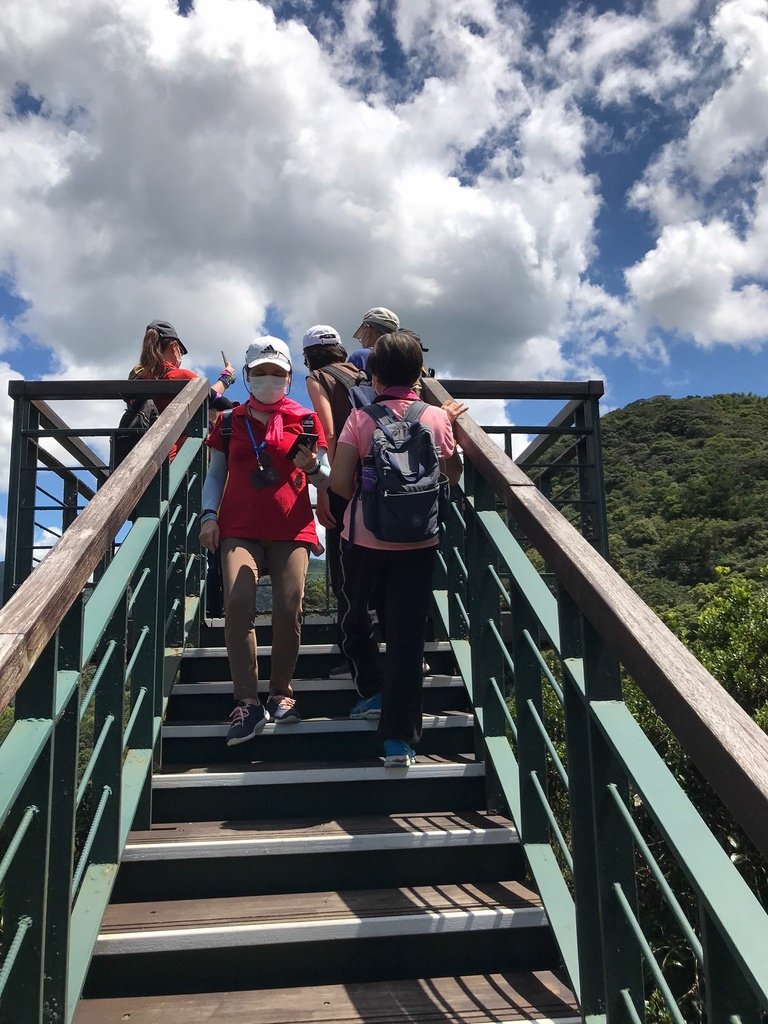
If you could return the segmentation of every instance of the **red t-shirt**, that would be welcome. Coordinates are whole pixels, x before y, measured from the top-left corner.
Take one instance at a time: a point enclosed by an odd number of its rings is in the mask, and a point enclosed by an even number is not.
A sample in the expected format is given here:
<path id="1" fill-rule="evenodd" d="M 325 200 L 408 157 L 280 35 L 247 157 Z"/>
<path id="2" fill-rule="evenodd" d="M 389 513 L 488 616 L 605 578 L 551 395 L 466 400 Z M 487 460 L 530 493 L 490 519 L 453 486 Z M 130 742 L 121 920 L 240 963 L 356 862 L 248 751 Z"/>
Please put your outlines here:
<path id="1" fill-rule="evenodd" d="M 240 538 L 264 541 L 287 540 L 316 544 L 317 536 L 306 477 L 286 456 L 296 438 L 302 431 L 301 420 L 310 417 L 313 423 L 312 431 L 318 435 L 318 448 L 326 448 L 327 444 L 320 421 L 314 412 L 304 409 L 300 412 L 283 414 L 283 439 L 278 443 L 265 445 L 259 452 L 263 465 L 270 463 L 277 475 L 277 483 L 257 489 L 252 482 L 259 465 L 245 425 L 248 403 L 234 407 L 231 414 L 232 430 L 229 443 L 228 462 L 228 477 L 219 511 L 218 523 L 222 538 Z M 206 444 L 216 450 L 224 452 L 221 430 L 223 417 L 220 416 L 207 437 Z M 265 441 L 266 425 L 249 416 L 257 448 Z"/>

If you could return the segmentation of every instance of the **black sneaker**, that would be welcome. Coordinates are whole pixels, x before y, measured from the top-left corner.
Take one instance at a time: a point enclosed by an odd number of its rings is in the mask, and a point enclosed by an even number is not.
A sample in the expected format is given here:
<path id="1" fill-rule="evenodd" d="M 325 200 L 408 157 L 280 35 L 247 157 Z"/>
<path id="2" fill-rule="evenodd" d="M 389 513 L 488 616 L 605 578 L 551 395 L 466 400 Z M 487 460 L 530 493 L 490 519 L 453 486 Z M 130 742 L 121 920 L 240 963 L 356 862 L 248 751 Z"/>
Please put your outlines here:
<path id="1" fill-rule="evenodd" d="M 263 704 L 250 704 L 245 701 L 239 701 L 230 716 L 230 725 L 227 735 L 226 744 L 230 747 L 246 742 L 256 736 L 270 720 L 270 716 Z"/>
<path id="2" fill-rule="evenodd" d="M 331 668 L 328 673 L 328 679 L 351 678 L 351 671 L 348 662 L 344 660 Z"/>
<path id="3" fill-rule="evenodd" d="M 275 694 L 271 694 L 266 701 L 266 707 L 268 714 L 276 724 L 293 723 L 301 721 L 301 717 L 296 709 L 296 703 L 295 699 L 287 695 Z"/>

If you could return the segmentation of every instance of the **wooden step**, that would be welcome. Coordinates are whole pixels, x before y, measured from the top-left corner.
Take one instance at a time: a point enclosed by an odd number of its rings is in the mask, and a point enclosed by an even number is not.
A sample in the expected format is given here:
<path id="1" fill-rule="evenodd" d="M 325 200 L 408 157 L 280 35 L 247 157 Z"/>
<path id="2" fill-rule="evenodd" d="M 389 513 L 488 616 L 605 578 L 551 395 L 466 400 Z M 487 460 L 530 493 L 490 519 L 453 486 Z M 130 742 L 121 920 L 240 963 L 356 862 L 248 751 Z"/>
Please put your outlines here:
<path id="1" fill-rule="evenodd" d="M 442 849 L 447 847 L 506 844 L 518 843 L 518 836 L 510 820 L 501 816 L 469 811 L 464 813 L 440 812 L 423 816 L 415 815 L 361 816 L 335 820 L 317 819 L 200 822 L 155 826 L 149 830 L 130 832 L 123 856 L 123 863 L 151 859 L 184 860 L 196 857 L 202 852 L 213 858 L 229 856 L 233 852 L 246 852 L 252 855 L 285 855 L 292 852 L 314 853 L 394 850 L 404 848 Z"/>
<path id="2" fill-rule="evenodd" d="M 198 680 L 226 680 L 231 678 L 226 649 L 223 645 L 195 648 L 186 648 L 183 654 L 180 670 L 182 682 Z M 297 664 L 293 674 L 296 679 L 327 675 L 330 669 L 342 659 L 337 643 L 305 643 L 300 646 Z M 427 641 L 424 646 L 425 656 L 433 672 L 443 674 L 456 672 L 455 661 L 450 644 L 445 641 Z M 271 645 L 261 643 L 258 648 L 259 678 L 268 678 L 271 659 Z"/>
<path id="3" fill-rule="evenodd" d="M 220 764 L 203 767 L 164 766 L 153 778 L 153 821 L 157 823 L 210 820 L 216 817 L 251 819 L 255 817 L 308 817 L 326 813 L 329 818 L 359 814 L 422 813 L 440 810 L 450 805 L 455 811 L 480 808 L 484 803 L 484 766 L 465 754 L 445 758 L 439 755 L 417 755 L 417 764 L 408 768 L 386 769 L 378 757 L 361 761 L 352 766 L 346 761 L 298 762 L 275 762 L 261 761 L 234 765 Z"/>
<path id="4" fill-rule="evenodd" d="M 292 680 L 292 686 L 298 699 L 308 692 L 319 691 L 325 693 L 343 691 L 353 698 L 358 695 L 350 675 L 331 679 L 320 677 Z M 172 694 L 176 696 L 217 695 L 226 695 L 232 698 L 233 686 L 231 680 L 202 680 L 198 682 L 176 683 L 173 688 Z M 424 677 L 423 686 L 424 690 L 441 689 L 464 690 L 463 678 L 455 675 L 435 674 Z M 267 682 L 259 683 L 259 689 L 266 697 L 268 693 Z"/>
<path id="5" fill-rule="evenodd" d="M 149 994 L 218 990 L 241 986 L 270 987 L 291 984 L 326 984 L 387 980 L 469 969 L 470 973 L 484 973 L 505 962 L 522 970 L 552 968 L 557 961 L 547 920 L 538 896 L 519 882 L 503 881 L 403 888 L 290 893 L 222 899 L 112 904 L 104 916 L 86 989 L 89 996 L 137 992 Z"/>
<path id="6" fill-rule="evenodd" d="M 282 724 L 269 721 L 259 736 L 268 736 L 294 735 L 299 736 L 322 735 L 332 735 L 342 737 L 345 743 L 348 734 L 359 732 L 375 734 L 378 724 L 377 720 L 351 720 L 347 718 L 313 718 L 294 723 Z M 164 726 L 162 731 L 163 739 L 189 739 L 205 737 L 225 738 L 229 728 L 228 722 L 214 721 L 210 722 L 176 722 Z M 423 720 L 423 730 L 447 730 L 471 727 L 474 720 L 472 715 L 465 712 L 447 712 L 441 715 L 424 715 Z"/>
<path id="7" fill-rule="evenodd" d="M 112 956 L 125 953 L 158 953 L 172 948 L 189 950 L 244 946 L 285 945 L 307 941 L 317 943 L 346 938 L 442 934 L 472 930 L 544 926 L 546 919 L 537 895 L 518 882 L 497 882 L 480 885 L 471 884 L 311 893 L 300 892 L 223 899 L 111 904 L 106 911 L 96 947 L 96 955 Z"/>
<path id="8" fill-rule="evenodd" d="M 383 746 L 377 735 L 378 721 L 354 720 L 345 718 L 315 718 L 293 723 L 268 723 L 260 734 L 247 743 L 249 756 L 261 760 L 278 761 L 321 760 L 342 750 L 347 760 L 377 757 Z M 193 721 L 168 724 L 163 729 L 163 757 L 169 764 L 204 764 L 216 761 L 227 763 L 241 761 L 244 753 L 240 747 L 227 747 L 225 741 L 229 726 L 228 722 Z M 450 756 L 459 753 L 470 753 L 474 748 L 474 717 L 466 712 L 449 712 L 439 715 L 423 715 L 423 736 L 418 746 L 421 753 Z"/>
<path id="9" fill-rule="evenodd" d="M 340 650 L 336 643 L 300 644 L 299 656 L 326 655 L 341 658 Z M 227 658 L 226 646 L 207 646 L 202 648 L 186 647 L 182 656 L 187 659 L 198 658 Z M 447 653 L 451 651 L 451 644 L 447 641 L 427 641 L 424 645 L 425 657 L 432 653 Z M 271 645 L 261 645 L 258 649 L 259 655 L 271 656 Z M 385 645 L 380 645 L 381 650 L 385 650 Z"/>
<path id="10" fill-rule="evenodd" d="M 263 991 L 220 992 L 190 996 L 134 997 L 81 1001 L 73 1024 L 185 1024 L 333 1024 L 442 1024 L 511 1024 L 522 1021 L 536 1021 L 540 1024 L 578 1024 L 582 1020 L 572 993 L 559 975 L 545 970 L 523 974 L 495 974 L 432 978 L 345 985 L 325 985 Z"/>
<path id="11" fill-rule="evenodd" d="M 461 814 L 442 812 L 437 814 L 373 816 L 330 820 L 311 819 L 238 822 L 226 821 L 170 824 L 130 834 L 112 897 L 117 902 L 263 894 L 293 891 L 300 877 L 303 891 L 320 891 L 332 888 L 370 888 L 373 879 L 381 887 L 452 883 L 460 881 L 485 882 L 502 877 L 522 878 L 522 857 L 516 832 L 509 819 L 468 810 Z"/>
<path id="12" fill-rule="evenodd" d="M 318 628 L 322 627 L 337 628 L 337 617 L 335 613 L 313 612 L 302 615 L 302 628 Z M 210 617 L 206 615 L 201 624 L 201 628 L 204 633 L 209 633 L 212 629 L 224 629 L 225 621 L 224 617 Z M 255 628 L 260 629 L 271 630 L 272 622 L 272 612 L 257 612 L 255 616 Z"/>
<path id="13" fill-rule="evenodd" d="M 170 695 L 167 722 L 213 719 L 225 719 L 231 711 L 234 699 L 231 679 L 213 680 L 206 678 L 199 681 L 176 683 Z M 350 676 L 331 679 L 319 677 L 293 680 L 292 684 L 302 717 L 346 717 L 359 696 Z M 449 709 L 460 711 L 470 710 L 466 689 L 460 676 L 437 674 L 424 678 L 422 699 L 425 714 L 436 714 Z M 259 685 L 265 700 L 268 693 L 268 680 Z M 221 674 L 229 675 L 228 671 Z"/>

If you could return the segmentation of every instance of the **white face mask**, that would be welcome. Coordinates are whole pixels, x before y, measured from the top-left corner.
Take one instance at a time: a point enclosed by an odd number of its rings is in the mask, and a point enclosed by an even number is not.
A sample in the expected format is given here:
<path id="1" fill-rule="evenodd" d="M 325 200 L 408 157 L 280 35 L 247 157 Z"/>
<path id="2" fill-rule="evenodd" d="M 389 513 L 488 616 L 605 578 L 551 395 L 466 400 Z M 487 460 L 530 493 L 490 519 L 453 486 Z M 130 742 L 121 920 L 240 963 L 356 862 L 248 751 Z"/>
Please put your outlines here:
<path id="1" fill-rule="evenodd" d="M 248 378 L 248 384 L 249 390 L 254 399 L 267 405 L 276 403 L 285 396 L 288 385 L 288 378 L 272 375 L 252 376 Z"/>

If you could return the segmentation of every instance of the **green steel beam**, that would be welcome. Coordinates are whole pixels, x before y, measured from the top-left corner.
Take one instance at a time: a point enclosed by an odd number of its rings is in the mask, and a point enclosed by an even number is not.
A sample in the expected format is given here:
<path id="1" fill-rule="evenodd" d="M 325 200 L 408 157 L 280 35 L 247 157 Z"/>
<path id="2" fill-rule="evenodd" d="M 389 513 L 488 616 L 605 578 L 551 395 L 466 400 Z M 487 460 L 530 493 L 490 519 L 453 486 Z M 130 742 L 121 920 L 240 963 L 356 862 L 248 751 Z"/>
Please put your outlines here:
<path id="1" fill-rule="evenodd" d="M 98 937 L 104 912 L 109 902 L 118 868 L 118 864 L 92 864 L 86 869 L 71 915 L 70 956 L 68 966 L 67 991 L 67 1021 L 73 1019 L 89 968 L 93 950 Z"/>
<path id="2" fill-rule="evenodd" d="M 53 721 L 48 719 L 27 719 L 16 721 L 0 747 L 0 823 L 4 822 L 11 808 L 19 796 L 36 763 L 51 738 L 54 725 Z"/>
<path id="3" fill-rule="evenodd" d="M 580 1001 L 578 952 L 576 940 L 576 923 L 574 902 L 551 846 L 547 843 L 522 843 L 531 872 L 545 908 L 557 944 L 576 996 Z M 519 768 L 508 741 L 505 737 L 489 737 L 486 741 L 489 759 L 493 766 L 510 810 L 511 816 L 519 833 L 520 811 Z"/>
<path id="4" fill-rule="evenodd" d="M 141 519 L 135 521 L 128 534 L 97 585 L 85 609 L 85 618 L 83 632 L 82 660 L 84 665 L 90 660 L 103 633 L 125 592 L 126 586 L 139 566 L 146 550 L 158 525 L 157 520 Z"/>
<path id="5" fill-rule="evenodd" d="M 518 588 L 556 650 L 560 650 L 560 636 L 556 600 L 523 549 L 509 531 L 505 523 L 496 512 L 478 511 L 476 514 L 485 532 L 496 548 L 500 557 L 512 575 Z"/>
<path id="6" fill-rule="evenodd" d="M 67 1000 L 67 967 L 70 937 L 71 886 L 74 863 L 76 831 L 76 804 L 78 765 L 80 745 L 79 689 L 77 684 L 82 632 L 84 600 L 81 594 L 72 605 L 58 631 L 58 671 L 54 698 L 56 702 L 63 693 L 70 692 L 66 704 L 56 712 L 57 723 L 53 743 L 49 840 L 49 870 L 47 882 L 46 931 L 43 988 L 46 1024 L 65 1024 Z"/>
<path id="7" fill-rule="evenodd" d="M 188 471 L 192 466 L 198 453 L 203 449 L 204 442 L 201 437 L 188 436 L 169 467 L 168 493 L 169 499 L 173 499 L 185 478 Z"/>
<path id="8" fill-rule="evenodd" d="M 746 981 L 729 947 L 727 937 L 723 936 L 712 920 L 707 910 L 703 909 L 701 916 L 701 929 L 704 951 L 704 987 L 706 1010 L 706 1020 L 712 1024 L 765 1024 L 767 1016 L 764 1012 L 766 1005 L 765 998 L 759 999 Z"/>
<path id="9" fill-rule="evenodd" d="M 440 631 L 446 636 L 449 636 L 448 625 L 448 594 L 446 590 L 440 589 L 433 589 L 433 602 L 436 614 L 438 618 Z"/>
<path id="10" fill-rule="evenodd" d="M 483 736 L 504 736 L 506 732 L 506 702 L 499 703 L 496 695 L 499 685 L 506 691 L 504 660 L 508 655 L 505 645 L 492 642 L 500 639 L 501 607 L 500 596 L 496 588 L 488 585 L 489 576 L 493 579 L 497 558 L 496 549 L 481 527 L 476 516 L 469 514 L 466 528 L 467 601 L 470 617 L 470 646 L 474 701 L 484 712 L 481 728 L 475 727 L 475 751 L 479 756 L 484 756 Z M 496 497 L 494 492 L 469 464 L 465 469 L 465 486 L 471 488 L 474 508 L 495 509 Z M 493 771 L 485 771 L 486 809 L 501 809 L 503 797 Z"/>
<path id="11" fill-rule="evenodd" d="M 471 701 L 474 705 L 471 647 L 467 640 L 458 640 L 451 637 L 448 628 L 448 609 L 449 601 L 447 591 L 437 590 L 433 592 L 433 601 L 439 620 L 439 624 L 449 639 L 458 670 L 463 679 Z"/>
<path id="12" fill-rule="evenodd" d="M 122 786 L 120 816 L 120 848 L 124 848 L 128 834 L 132 830 L 134 818 L 142 796 L 147 777 L 151 773 L 153 756 L 153 749 L 129 749 L 125 757 L 122 774 Z M 157 719 L 154 727 L 155 737 L 159 736 L 162 725 L 161 719 Z"/>
<path id="13" fill-rule="evenodd" d="M 592 703 L 593 714 L 616 756 L 624 766 L 643 802 L 692 886 L 699 895 L 735 963 L 746 975 L 768 1010 L 768 919 L 766 913 L 725 853 L 625 705 L 616 701 L 601 701 Z"/>
<path id="14" fill-rule="evenodd" d="M 78 670 L 60 670 L 57 674 L 57 678 L 55 688 L 54 719 L 58 720 L 65 709 L 68 705 L 71 698 L 79 689 L 82 673 Z"/>

